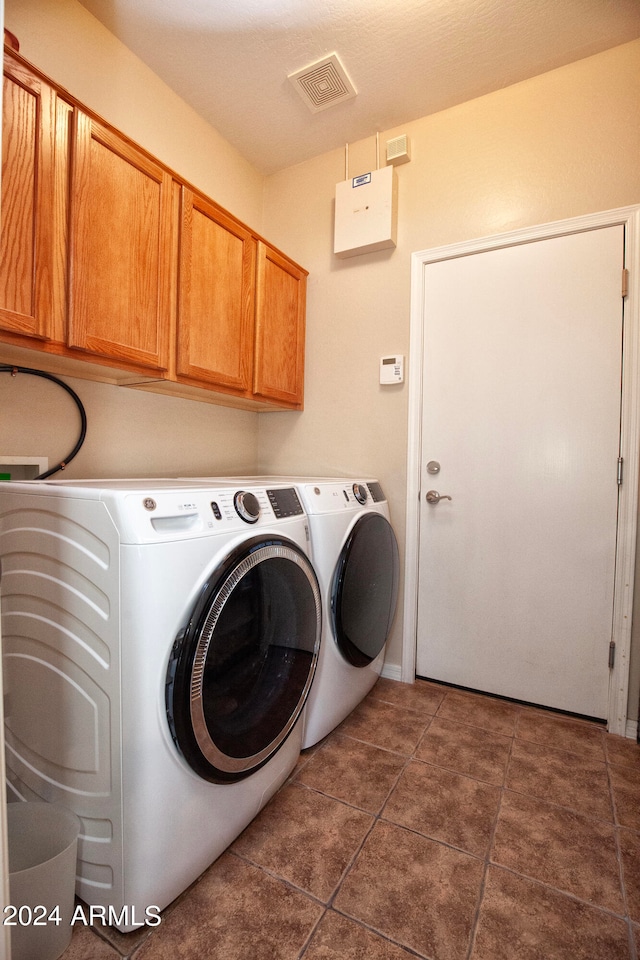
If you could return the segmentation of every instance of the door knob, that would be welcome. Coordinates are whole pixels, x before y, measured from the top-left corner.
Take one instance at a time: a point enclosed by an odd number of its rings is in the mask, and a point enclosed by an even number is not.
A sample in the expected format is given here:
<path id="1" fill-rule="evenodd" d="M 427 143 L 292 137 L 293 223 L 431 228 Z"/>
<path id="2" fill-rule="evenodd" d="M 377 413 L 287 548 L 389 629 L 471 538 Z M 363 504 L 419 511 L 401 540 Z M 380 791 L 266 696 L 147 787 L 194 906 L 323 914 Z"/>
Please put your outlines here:
<path id="1" fill-rule="evenodd" d="M 434 490 L 429 490 L 426 494 L 426 501 L 431 504 L 438 504 L 440 500 L 444 499 L 452 501 L 452 497 L 448 495 L 441 495 L 438 491 Z"/>

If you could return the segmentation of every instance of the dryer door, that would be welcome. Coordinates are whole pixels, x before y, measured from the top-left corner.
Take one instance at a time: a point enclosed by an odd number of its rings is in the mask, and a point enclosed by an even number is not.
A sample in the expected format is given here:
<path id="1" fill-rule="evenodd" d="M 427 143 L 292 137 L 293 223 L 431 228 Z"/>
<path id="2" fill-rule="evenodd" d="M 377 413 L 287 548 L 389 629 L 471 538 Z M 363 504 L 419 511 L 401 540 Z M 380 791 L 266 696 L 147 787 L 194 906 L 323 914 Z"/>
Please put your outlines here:
<path id="1" fill-rule="evenodd" d="M 176 639 L 170 661 L 167 680 L 167 713 L 172 735 L 185 760 L 200 776 L 214 782 L 231 782 L 242 779 L 267 762 L 285 740 L 302 711 L 315 672 L 321 633 L 321 601 L 316 575 L 308 559 L 296 544 L 283 538 L 255 538 L 244 543 L 205 584 L 189 621 Z"/>
<path id="2" fill-rule="evenodd" d="M 365 513 L 353 526 L 341 553 L 334 576 L 332 595 L 332 609 L 335 638 L 341 652 L 347 661 L 357 667 L 367 666 L 377 657 L 384 647 L 391 627 L 397 603 L 399 575 L 399 554 L 396 537 L 388 520 L 379 513 Z"/>

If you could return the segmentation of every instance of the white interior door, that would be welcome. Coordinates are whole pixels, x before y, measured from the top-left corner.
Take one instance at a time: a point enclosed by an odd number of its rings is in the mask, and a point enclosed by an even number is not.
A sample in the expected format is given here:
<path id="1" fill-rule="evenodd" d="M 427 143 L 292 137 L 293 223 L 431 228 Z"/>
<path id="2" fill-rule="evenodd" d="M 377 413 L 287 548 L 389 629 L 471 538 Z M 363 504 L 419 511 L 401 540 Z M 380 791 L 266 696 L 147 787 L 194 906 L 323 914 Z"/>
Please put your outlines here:
<path id="1" fill-rule="evenodd" d="M 607 718 L 616 543 L 621 394 L 623 225 L 615 225 L 440 261 L 425 266 L 422 449 L 416 674 L 594 717 Z M 429 504 L 424 495 L 430 488 L 453 499 Z M 441 464 L 438 474 L 426 472 L 429 460 Z"/>

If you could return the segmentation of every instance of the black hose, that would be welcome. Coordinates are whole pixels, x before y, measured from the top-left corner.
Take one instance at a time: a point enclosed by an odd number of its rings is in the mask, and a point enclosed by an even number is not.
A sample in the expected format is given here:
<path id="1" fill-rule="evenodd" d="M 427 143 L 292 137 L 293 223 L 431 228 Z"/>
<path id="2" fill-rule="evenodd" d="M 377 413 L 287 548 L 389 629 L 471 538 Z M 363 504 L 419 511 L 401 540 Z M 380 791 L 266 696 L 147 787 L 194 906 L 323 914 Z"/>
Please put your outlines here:
<path id="1" fill-rule="evenodd" d="M 35 369 L 13 365 L 7 365 L 1 364 L 0 373 L 5 372 L 15 376 L 17 372 L 40 377 L 51 381 L 61 387 L 72 397 L 79 411 L 81 420 L 81 431 L 77 442 L 73 449 L 65 459 L 61 461 L 54 467 L 38 475 L 35 479 L 40 480 L 45 479 L 57 472 L 64 470 L 79 451 L 86 437 L 87 419 L 84 407 L 80 399 L 73 389 L 54 375 Z"/>

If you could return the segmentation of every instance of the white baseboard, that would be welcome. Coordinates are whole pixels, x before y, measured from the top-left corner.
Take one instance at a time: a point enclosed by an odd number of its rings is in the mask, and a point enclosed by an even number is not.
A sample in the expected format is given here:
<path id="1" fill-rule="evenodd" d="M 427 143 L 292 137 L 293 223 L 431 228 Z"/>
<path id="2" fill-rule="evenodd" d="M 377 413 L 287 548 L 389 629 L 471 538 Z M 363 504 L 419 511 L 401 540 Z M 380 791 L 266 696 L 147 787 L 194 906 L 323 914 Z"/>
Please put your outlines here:
<path id="1" fill-rule="evenodd" d="M 401 674 L 401 666 L 398 664 L 394 664 L 385 662 L 383 666 L 382 673 L 381 675 L 386 678 L 399 681 L 402 679 Z"/>
<path id="2" fill-rule="evenodd" d="M 638 731 L 638 721 L 635 721 L 627 719 L 626 723 L 625 732 L 625 737 L 631 739 L 636 740 Z"/>

